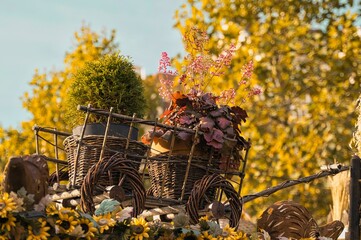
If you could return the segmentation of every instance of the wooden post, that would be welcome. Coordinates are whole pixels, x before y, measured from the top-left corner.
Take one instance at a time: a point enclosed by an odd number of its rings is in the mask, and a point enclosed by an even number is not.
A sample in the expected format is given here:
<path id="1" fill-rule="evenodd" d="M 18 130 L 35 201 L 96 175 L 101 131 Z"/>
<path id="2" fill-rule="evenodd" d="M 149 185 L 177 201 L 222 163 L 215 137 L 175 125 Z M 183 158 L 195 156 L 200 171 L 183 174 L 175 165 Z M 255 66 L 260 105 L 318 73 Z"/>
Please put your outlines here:
<path id="1" fill-rule="evenodd" d="M 351 177 L 350 186 L 350 208 L 349 215 L 350 213 L 349 222 L 349 239 L 351 240 L 356 239 L 360 239 L 360 217 L 361 217 L 360 213 L 361 185 L 360 179 L 361 181 L 361 159 L 357 156 L 355 155 L 351 160 L 351 169 L 350 173 Z"/>
<path id="2" fill-rule="evenodd" d="M 85 131 L 87 124 L 90 113 L 91 112 L 87 111 L 86 114 L 84 122 L 81 133 L 77 147 L 76 153 L 75 156 L 74 170 L 74 174 L 71 184 L 72 182 L 72 187 L 74 187 L 76 183 L 76 179 L 78 166 L 79 159 L 81 147 L 82 142 L 84 137 Z M 89 103 L 88 108 L 92 107 L 91 106 Z M 78 109 L 79 111 L 79 107 L 78 105 Z"/>

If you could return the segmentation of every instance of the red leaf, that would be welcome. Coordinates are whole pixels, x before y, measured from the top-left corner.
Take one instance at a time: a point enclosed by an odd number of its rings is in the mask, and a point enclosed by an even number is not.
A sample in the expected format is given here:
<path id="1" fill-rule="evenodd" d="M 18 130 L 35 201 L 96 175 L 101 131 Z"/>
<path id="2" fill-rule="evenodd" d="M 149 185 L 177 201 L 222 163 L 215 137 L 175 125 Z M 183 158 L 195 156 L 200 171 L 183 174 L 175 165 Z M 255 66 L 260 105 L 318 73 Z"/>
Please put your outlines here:
<path id="1" fill-rule="evenodd" d="M 178 107 L 183 107 L 189 104 L 190 102 L 190 101 L 187 96 L 178 91 L 172 94 L 172 101 L 173 105 L 180 106 Z"/>
<path id="2" fill-rule="evenodd" d="M 167 118 L 168 118 L 168 116 L 173 112 L 171 110 L 167 109 L 161 114 L 160 119 Z"/>

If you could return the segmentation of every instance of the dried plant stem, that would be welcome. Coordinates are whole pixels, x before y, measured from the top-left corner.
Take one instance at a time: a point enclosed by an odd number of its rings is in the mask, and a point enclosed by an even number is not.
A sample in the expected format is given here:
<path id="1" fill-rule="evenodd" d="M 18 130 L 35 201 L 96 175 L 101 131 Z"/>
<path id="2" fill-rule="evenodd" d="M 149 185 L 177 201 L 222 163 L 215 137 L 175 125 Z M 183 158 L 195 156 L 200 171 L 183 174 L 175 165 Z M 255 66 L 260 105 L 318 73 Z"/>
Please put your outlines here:
<path id="1" fill-rule="evenodd" d="M 333 176 L 328 178 L 332 198 L 331 215 L 333 221 L 336 220 L 347 221 L 347 218 L 343 220 L 343 215 L 345 211 L 347 211 L 349 203 L 349 187 L 350 173 L 349 171 L 345 171 Z"/>

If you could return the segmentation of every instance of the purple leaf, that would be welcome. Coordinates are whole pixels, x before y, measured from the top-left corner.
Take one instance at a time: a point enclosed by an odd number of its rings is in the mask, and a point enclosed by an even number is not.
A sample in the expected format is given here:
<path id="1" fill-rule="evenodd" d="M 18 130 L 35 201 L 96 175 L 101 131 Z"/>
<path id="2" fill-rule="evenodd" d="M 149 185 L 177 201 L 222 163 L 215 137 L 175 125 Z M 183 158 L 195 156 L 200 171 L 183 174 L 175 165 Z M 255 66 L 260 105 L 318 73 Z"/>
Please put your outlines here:
<path id="1" fill-rule="evenodd" d="M 234 106 L 230 108 L 233 113 L 236 121 L 239 125 L 241 122 L 241 121 L 246 122 L 246 118 L 248 117 L 247 112 L 245 110 L 238 106 Z"/>
<path id="2" fill-rule="evenodd" d="M 178 138 L 182 140 L 187 141 L 191 140 L 193 135 L 189 133 L 182 131 L 178 133 L 177 136 Z"/>
<path id="3" fill-rule="evenodd" d="M 210 115 L 215 118 L 220 117 L 223 113 L 224 112 L 220 109 L 216 109 L 216 110 L 210 112 Z"/>
<path id="4" fill-rule="evenodd" d="M 213 139 L 214 140 L 220 143 L 223 143 L 224 141 L 223 137 L 224 135 L 222 131 L 218 129 L 214 129 L 212 137 Z"/>
<path id="5" fill-rule="evenodd" d="M 229 114 L 230 107 L 226 105 L 223 105 L 219 107 L 218 106 L 216 110 L 210 112 L 210 114 L 211 116 L 217 118 L 215 117 L 219 117 L 223 115 L 223 116 L 230 117 L 230 112 Z"/>
<path id="6" fill-rule="evenodd" d="M 214 123 L 213 119 L 206 117 L 202 117 L 200 120 L 200 130 L 205 133 L 211 132 L 214 127 L 215 123 Z"/>
<path id="7" fill-rule="evenodd" d="M 212 142 L 207 142 L 207 145 L 211 146 L 216 149 L 221 149 L 223 145 L 223 144 L 216 141 L 210 141 Z"/>
<path id="8" fill-rule="evenodd" d="M 187 115 L 184 115 L 179 118 L 179 123 L 185 125 L 183 124 L 189 125 L 194 122 L 194 119 L 191 117 Z"/>
<path id="9" fill-rule="evenodd" d="M 229 127 L 231 123 L 232 122 L 224 117 L 218 117 L 216 121 L 218 125 L 221 129 L 224 129 L 228 127 L 228 125 Z"/>
<path id="10" fill-rule="evenodd" d="M 202 100 L 208 105 L 216 105 L 215 98 L 211 93 L 206 93 L 202 96 Z"/>
<path id="11" fill-rule="evenodd" d="M 226 137 L 230 138 L 234 138 L 235 136 L 236 135 L 233 127 L 227 127 L 229 128 L 225 129 L 225 131 L 224 131 L 226 135 Z"/>
<path id="12" fill-rule="evenodd" d="M 205 132 L 204 135 L 204 139 L 205 139 L 207 143 L 212 141 L 213 137 L 212 139 L 213 132 Z"/>

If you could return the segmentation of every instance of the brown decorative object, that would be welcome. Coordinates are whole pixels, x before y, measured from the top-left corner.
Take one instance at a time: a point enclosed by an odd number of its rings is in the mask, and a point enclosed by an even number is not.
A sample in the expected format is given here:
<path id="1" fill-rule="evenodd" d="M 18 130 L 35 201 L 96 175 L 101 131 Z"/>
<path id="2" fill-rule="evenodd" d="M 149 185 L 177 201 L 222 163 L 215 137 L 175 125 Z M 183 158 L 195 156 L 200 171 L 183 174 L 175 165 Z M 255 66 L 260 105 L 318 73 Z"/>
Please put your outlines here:
<path id="1" fill-rule="evenodd" d="M 35 203 L 38 203 L 48 192 L 48 183 L 49 171 L 47 163 L 44 156 L 40 155 L 25 155 L 27 156 L 11 157 L 5 168 L 4 188 L 6 192 L 17 192 L 20 188 L 24 187 L 28 194 L 34 194 Z"/>
<path id="2" fill-rule="evenodd" d="M 108 181 L 113 181 L 115 180 L 111 173 L 121 173 L 117 175 L 117 181 L 112 183 L 115 187 L 115 191 L 111 191 L 111 195 L 115 197 L 115 199 L 122 203 L 125 200 L 129 200 L 133 209 L 132 213 L 134 217 L 141 213 L 144 209 L 146 193 L 142 180 L 137 170 L 133 166 L 133 161 L 127 159 L 124 154 L 118 153 L 110 157 L 105 157 L 95 165 L 89 169 L 81 188 L 81 200 L 80 204 L 84 212 L 94 213 L 95 209 L 93 198 L 96 191 L 102 189 L 104 190 L 107 185 L 103 185 L 99 180 L 101 177 L 108 176 Z M 114 192 L 118 189 L 118 193 Z"/>
<path id="3" fill-rule="evenodd" d="M 218 159 L 212 157 L 209 159 L 203 157 L 195 156 L 192 157 L 188 176 L 186 176 L 189 155 L 170 155 L 167 153 L 157 155 L 151 159 L 148 164 L 148 169 L 151 181 L 151 194 L 156 197 L 169 198 L 178 200 L 181 196 L 184 181 L 186 181 L 184 192 L 183 200 L 187 200 L 191 193 L 193 187 L 196 181 L 201 179 L 205 175 L 213 173 L 218 169 Z"/>
<path id="4" fill-rule="evenodd" d="M 345 227 L 341 221 L 334 221 L 328 224 L 319 227 L 307 209 L 298 203 L 291 201 L 281 201 L 275 203 L 266 209 L 258 220 L 257 223 L 258 232 L 262 229 L 269 233 L 271 239 L 278 239 L 278 237 L 283 237 L 295 239 L 308 238 L 316 238 L 320 236 L 324 237 L 328 237 L 336 240 Z"/>
<path id="5" fill-rule="evenodd" d="M 69 167 L 69 179 L 73 179 L 75 174 L 76 177 L 75 185 L 81 185 L 89 169 L 94 165 L 98 163 L 101 153 L 104 136 L 98 135 L 91 135 L 83 137 L 79 151 L 77 172 L 75 173 L 75 163 L 77 151 L 77 147 L 79 143 L 79 136 L 75 135 L 67 137 L 64 141 L 64 145 Z M 140 165 L 140 159 L 131 155 L 142 156 L 147 152 L 147 147 L 143 144 L 134 140 L 129 140 L 129 144 L 127 147 L 128 140 L 124 138 L 109 136 L 107 138 L 105 150 L 103 156 L 104 158 L 108 158 L 119 152 L 125 152 L 130 155 L 127 157 L 128 161 L 132 161 L 132 165 L 137 171 Z M 110 185 L 108 175 L 104 174 L 98 180 L 105 185 Z"/>
<path id="6" fill-rule="evenodd" d="M 230 207 L 230 216 L 214 216 L 217 218 L 229 218 L 231 227 L 238 227 L 242 212 L 242 204 L 238 196 L 238 194 L 234 189 L 231 183 L 219 174 L 213 174 L 211 175 L 205 176 L 200 180 L 195 183 L 191 194 L 186 205 L 186 212 L 190 217 L 190 221 L 193 225 L 198 222 L 199 218 L 198 212 L 208 204 L 212 203 L 212 197 L 217 190 L 222 192 L 226 197 Z M 212 211 L 219 213 L 223 211 L 223 205 L 221 208 L 219 200 L 214 202 L 215 206 L 212 207 Z"/>

